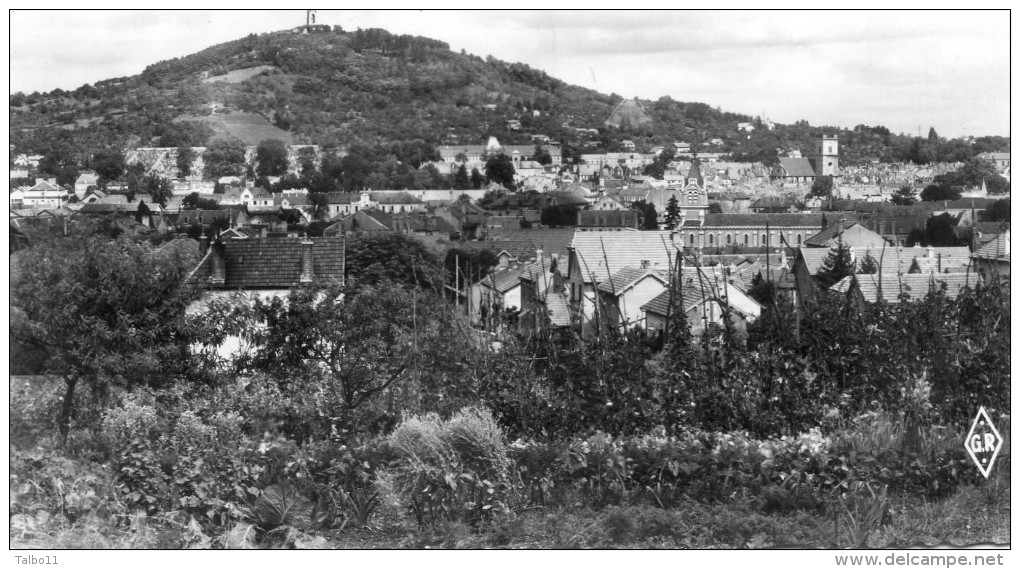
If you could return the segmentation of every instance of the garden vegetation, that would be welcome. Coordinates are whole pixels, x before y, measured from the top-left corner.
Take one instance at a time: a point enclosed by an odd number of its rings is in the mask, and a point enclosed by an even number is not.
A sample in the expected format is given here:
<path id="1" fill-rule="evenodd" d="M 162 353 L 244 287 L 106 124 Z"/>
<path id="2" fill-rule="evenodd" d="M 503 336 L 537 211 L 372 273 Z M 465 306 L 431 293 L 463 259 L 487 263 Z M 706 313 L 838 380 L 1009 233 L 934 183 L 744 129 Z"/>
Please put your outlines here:
<path id="1" fill-rule="evenodd" d="M 72 224 L 68 235 L 26 230 L 12 256 L 12 339 L 43 350 L 45 375 L 11 376 L 11 536 L 13 546 L 62 547 L 903 547 L 920 543 L 1008 542 L 1009 456 L 1003 456 L 985 481 L 963 451 L 963 438 L 977 406 L 985 406 L 1009 445 L 1009 288 L 993 281 L 951 299 L 935 288 L 917 302 L 857 306 L 830 292 L 802 315 L 770 293 L 762 317 L 742 332 L 727 326 L 693 337 L 678 310 L 665 340 L 607 329 L 588 343 L 568 334 L 505 332 L 497 346 L 466 324 L 444 295 L 444 262 L 404 237 L 352 238 L 344 287 L 296 289 L 287 298 L 251 303 L 220 301 L 198 316 L 184 310 L 200 292 L 187 277 L 197 261 L 194 241 L 182 238 L 163 243 Z M 213 349 L 229 335 L 242 336 L 251 348 L 236 361 L 219 360 Z M 393 251 L 394 257 L 365 254 L 376 247 Z"/>

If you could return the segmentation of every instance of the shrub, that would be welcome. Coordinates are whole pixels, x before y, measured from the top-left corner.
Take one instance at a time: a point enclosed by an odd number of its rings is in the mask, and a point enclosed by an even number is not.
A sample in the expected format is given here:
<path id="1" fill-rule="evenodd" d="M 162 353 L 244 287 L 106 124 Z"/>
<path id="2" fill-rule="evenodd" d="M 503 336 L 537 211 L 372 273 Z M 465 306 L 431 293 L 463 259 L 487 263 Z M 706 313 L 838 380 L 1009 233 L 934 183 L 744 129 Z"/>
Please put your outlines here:
<path id="1" fill-rule="evenodd" d="M 477 523 L 490 517 L 497 511 L 506 509 L 504 503 L 509 487 L 509 463 L 503 434 L 487 409 L 465 408 L 445 422 L 434 414 L 406 418 L 387 439 L 399 458 L 395 467 L 393 481 L 404 505 L 411 511 L 419 525 L 430 525 L 442 521 Z"/>

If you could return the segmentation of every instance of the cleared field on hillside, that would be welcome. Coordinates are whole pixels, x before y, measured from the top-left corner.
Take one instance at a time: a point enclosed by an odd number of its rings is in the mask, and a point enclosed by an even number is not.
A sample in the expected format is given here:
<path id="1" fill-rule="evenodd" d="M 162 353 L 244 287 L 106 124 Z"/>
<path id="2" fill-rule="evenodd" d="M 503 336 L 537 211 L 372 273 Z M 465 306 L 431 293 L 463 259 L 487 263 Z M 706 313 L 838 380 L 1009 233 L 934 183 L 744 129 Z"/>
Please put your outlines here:
<path id="1" fill-rule="evenodd" d="M 250 68 L 235 70 L 222 75 L 211 76 L 203 79 L 203 83 L 213 83 L 217 82 L 232 83 L 240 83 L 263 72 L 278 69 L 274 66 L 265 65 Z"/>
<path id="2" fill-rule="evenodd" d="M 237 137 L 249 145 L 256 145 L 266 139 L 278 139 L 287 144 L 293 144 L 293 138 L 292 134 L 273 125 L 264 117 L 258 114 L 237 112 L 239 113 L 219 114 L 201 117 L 188 117 L 188 120 L 194 120 L 206 123 L 214 129 L 214 139 L 233 137 Z"/>

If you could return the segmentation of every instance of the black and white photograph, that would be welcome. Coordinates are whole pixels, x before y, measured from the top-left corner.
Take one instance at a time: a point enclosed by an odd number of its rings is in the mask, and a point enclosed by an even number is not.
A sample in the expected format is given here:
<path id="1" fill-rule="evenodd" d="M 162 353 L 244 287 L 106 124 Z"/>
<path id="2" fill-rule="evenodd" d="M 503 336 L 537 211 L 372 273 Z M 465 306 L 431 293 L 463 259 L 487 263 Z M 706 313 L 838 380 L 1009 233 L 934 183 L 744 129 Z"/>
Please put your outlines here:
<path id="1" fill-rule="evenodd" d="M 441 9 L 9 9 L 9 564 L 79 567 L 173 562 L 197 567 L 269 563 L 617 564 L 633 558 L 562 550 L 631 550 L 639 563 L 792 566 L 1004 566 L 1011 555 L 1010 155 L 1011 11 L 1003 8 L 915 9 L 627 9 L 603 10 L 463 5 Z"/>

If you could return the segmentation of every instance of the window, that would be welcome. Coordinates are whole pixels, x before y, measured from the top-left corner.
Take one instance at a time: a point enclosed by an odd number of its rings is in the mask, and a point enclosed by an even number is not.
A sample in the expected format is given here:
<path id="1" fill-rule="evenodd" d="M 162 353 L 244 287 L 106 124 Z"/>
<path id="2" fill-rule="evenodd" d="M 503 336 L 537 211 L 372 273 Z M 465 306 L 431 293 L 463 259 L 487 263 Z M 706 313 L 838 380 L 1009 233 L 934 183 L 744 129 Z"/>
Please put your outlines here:
<path id="1" fill-rule="evenodd" d="M 803 235 L 799 234 L 797 236 L 797 245 L 800 246 L 801 246 L 802 242 L 802 236 Z"/>
<path id="2" fill-rule="evenodd" d="M 694 240 L 695 238 L 693 233 L 689 234 L 689 244 L 692 245 L 694 244 Z"/>
<path id="3" fill-rule="evenodd" d="M 710 246 L 714 244 L 713 235 L 709 234 L 708 237 L 708 243 Z"/>
<path id="4" fill-rule="evenodd" d="M 765 233 L 761 234 L 761 238 L 760 245 L 762 246 L 766 246 L 767 244 L 767 237 Z"/>
<path id="5" fill-rule="evenodd" d="M 745 233 L 744 236 L 744 244 L 745 246 L 749 245 L 749 235 Z"/>
<path id="6" fill-rule="evenodd" d="M 732 234 L 727 234 L 726 237 L 726 241 L 727 245 L 730 245 L 732 241 Z"/>

